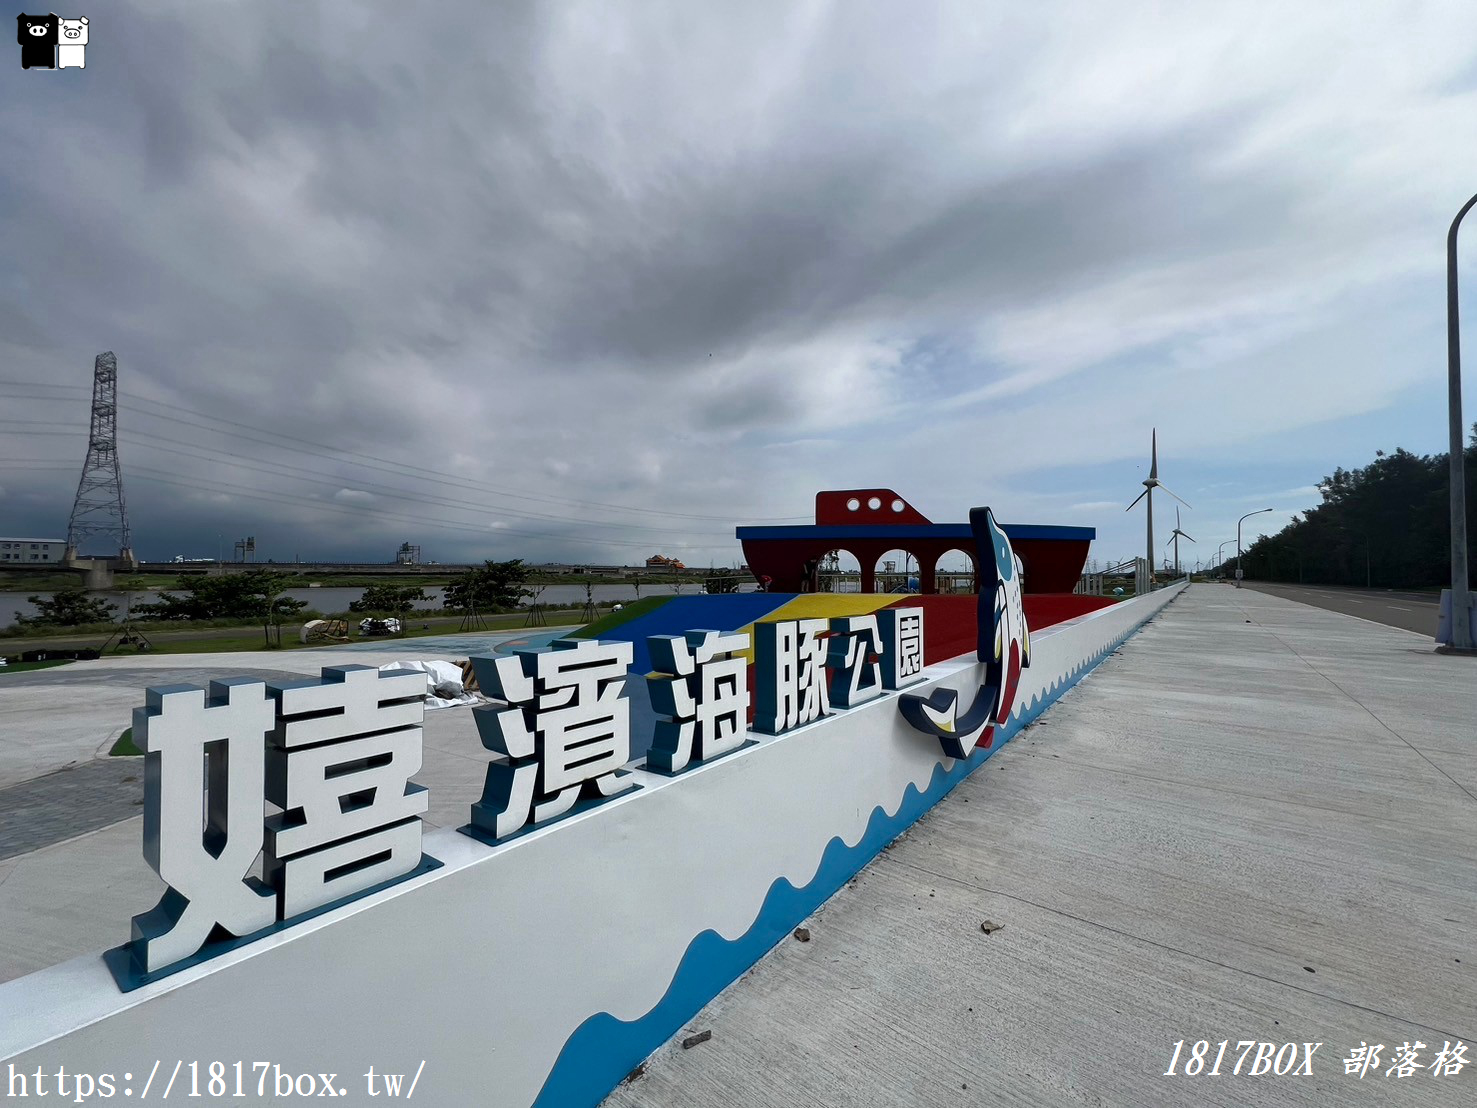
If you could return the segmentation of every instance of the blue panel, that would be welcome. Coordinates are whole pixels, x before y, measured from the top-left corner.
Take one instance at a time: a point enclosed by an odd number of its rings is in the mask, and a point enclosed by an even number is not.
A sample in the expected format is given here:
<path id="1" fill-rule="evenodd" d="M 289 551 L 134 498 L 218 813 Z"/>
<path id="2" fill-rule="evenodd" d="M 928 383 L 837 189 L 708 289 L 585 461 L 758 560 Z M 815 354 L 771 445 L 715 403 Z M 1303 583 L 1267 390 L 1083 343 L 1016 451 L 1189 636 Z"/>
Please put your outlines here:
<path id="1" fill-rule="evenodd" d="M 599 641 L 631 641 L 635 647 L 631 672 L 644 675 L 654 668 L 647 645 L 647 636 L 686 634 L 688 630 L 701 629 L 732 631 L 744 627 L 773 612 L 793 598 L 793 594 L 762 593 L 670 597 L 664 604 L 617 626 L 605 629 L 598 635 Z"/>
<path id="2" fill-rule="evenodd" d="M 972 542 L 973 533 L 969 524 L 935 524 L 931 525 L 884 526 L 880 525 L 750 527 L 736 527 L 736 535 L 739 540 L 796 540 L 817 539 L 836 540 L 859 539 L 899 540 L 916 539 L 954 539 Z M 1000 524 L 1001 529 L 1014 541 L 1031 540 L 1090 541 L 1096 538 L 1096 528 L 1046 525 L 1022 525 Z"/>

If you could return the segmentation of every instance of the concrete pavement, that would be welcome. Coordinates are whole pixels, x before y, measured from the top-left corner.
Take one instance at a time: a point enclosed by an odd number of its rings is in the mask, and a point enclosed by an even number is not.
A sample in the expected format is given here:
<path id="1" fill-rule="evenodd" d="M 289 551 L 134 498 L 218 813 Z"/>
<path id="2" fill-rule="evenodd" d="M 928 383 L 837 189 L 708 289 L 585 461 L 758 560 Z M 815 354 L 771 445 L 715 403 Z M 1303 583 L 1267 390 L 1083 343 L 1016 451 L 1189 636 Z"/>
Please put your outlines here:
<path id="1" fill-rule="evenodd" d="M 614 1108 L 720 1105 L 1350 1104 L 1457 1105 L 1477 1098 L 1477 890 L 1472 881 L 1477 801 L 1477 663 L 1432 653 L 1429 640 L 1253 590 L 1197 585 L 900 839 L 809 922 L 810 942 L 787 941 L 689 1023 L 713 1038 L 687 1051 L 672 1043 L 606 1102 Z M 1177 1040 L 1210 1042 L 1211 1058 L 1226 1039 L 1289 1043 L 1320 1043 L 1308 1076 L 1166 1076 Z M 1383 1076 L 1401 1042 L 1424 1042 L 1421 1064 L 1460 1039 L 1471 1063 L 1458 1075 Z M 1385 1045 L 1380 1066 L 1363 1078 L 1345 1074 L 1344 1060 L 1363 1043 Z"/>
<path id="2" fill-rule="evenodd" d="M 104 755 L 122 731 L 131 725 L 131 711 L 144 703 L 143 690 L 150 685 L 201 682 L 225 676 L 246 676 L 270 681 L 318 675 L 323 666 L 351 664 L 378 665 L 404 659 L 462 659 L 479 650 L 493 649 L 499 644 L 550 633 L 549 627 L 529 630 L 391 640 L 272 653 L 254 651 L 235 653 L 141 655 L 74 662 L 55 668 L 0 675 L 0 790 L 68 767 L 82 765 Z"/>

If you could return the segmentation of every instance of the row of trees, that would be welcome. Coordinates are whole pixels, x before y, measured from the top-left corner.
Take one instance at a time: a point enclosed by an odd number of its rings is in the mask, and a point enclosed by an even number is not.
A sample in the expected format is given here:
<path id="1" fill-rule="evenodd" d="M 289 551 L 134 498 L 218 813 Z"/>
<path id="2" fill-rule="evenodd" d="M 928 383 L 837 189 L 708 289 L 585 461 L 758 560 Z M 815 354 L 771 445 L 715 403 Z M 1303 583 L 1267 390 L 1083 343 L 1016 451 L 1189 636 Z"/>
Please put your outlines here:
<path id="1" fill-rule="evenodd" d="M 307 603 L 284 595 L 288 589 L 302 585 L 297 575 L 277 570 L 259 569 L 216 577 L 192 576 L 178 578 L 173 589 L 159 593 L 159 601 L 134 605 L 129 615 L 133 619 L 164 621 L 261 620 L 266 643 L 281 645 L 281 625 L 302 613 Z M 445 607 L 456 611 L 490 613 L 514 608 L 532 593 L 523 587 L 530 573 L 520 560 L 487 563 L 463 573 L 442 589 Z M 27 598 L 38 610 L 34 616 L 17 618 L 16 625 L 24 629 L 43 629 L 113 622 L 118 605 L 79 588 L 61 589 L 50 598 L 31 596 Z M 430 599 L 421 587 L 381 584 L 368 587 L 361 598 L 349 604 L 351 612 L 400 618 L 402 624 L 415 605 Z"/>
<path id="2" fill-rule="evenodd" d="M 1246 577 L 1260 580 L 1396 588 L 1424 588 L 1444 585 L 1450 581 L 1449 455 L 1419 456 L 1398 448 L 1391 455 L 1379 450 L 1371 465 L 1351 470 L 1338 469 L 1320 484 L 1323 501 L 1276 534 L 1260 538 L 1243 552 L 1242 565 Z M 1475 425 L 1472 442 L 1464 452 L 1469 532 L 1477 521 L 1477 429 Z"/>

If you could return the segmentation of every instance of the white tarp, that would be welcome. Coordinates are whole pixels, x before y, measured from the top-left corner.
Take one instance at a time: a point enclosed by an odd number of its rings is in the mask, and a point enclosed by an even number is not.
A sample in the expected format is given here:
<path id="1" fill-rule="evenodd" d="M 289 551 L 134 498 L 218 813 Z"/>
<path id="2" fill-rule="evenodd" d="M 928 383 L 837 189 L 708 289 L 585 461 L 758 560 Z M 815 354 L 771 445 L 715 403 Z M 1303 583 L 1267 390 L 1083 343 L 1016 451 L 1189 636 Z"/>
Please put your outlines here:
<path id="1" fill-rule="evenodd" d="M 465 690 L 461 668 L 456 663 L 438 659 L 424 660 L 403 660 L 378 666 L 379 672 L 421 672 L 427 675 L 427 696 L 425 702 L 426 709 L 430 709 L 477 703 L 483 698 Z"/>

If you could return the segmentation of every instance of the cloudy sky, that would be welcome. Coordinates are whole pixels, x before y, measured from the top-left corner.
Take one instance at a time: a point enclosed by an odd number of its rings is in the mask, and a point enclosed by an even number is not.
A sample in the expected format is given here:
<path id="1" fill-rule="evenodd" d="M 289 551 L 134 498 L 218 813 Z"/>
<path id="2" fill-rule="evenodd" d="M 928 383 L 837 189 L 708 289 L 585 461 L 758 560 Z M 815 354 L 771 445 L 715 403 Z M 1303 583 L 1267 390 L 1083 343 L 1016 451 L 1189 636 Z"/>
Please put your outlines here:
<path id="1" fill-rule="evenodd" d="M 1271 506 L 1246 532 L 1272 531 L 1315 502 L 1322 475 L 1371 461 L 1375 450 L 1445 451 L 1444 235 L 1453 213 L 1477 187 L 1477 6 L 1463 3 L 830 3 L 356 3 L 110 1 L 88 15 L 86 69 L 23 72 L 16 44 L 0 85 L 0 534 L 63 537 L 84 451 L 93 357 L 118 353 L 120 450 L 135 547 L 141 557 L 206 556 L 254 534 L 259 558 L 388 560 L 403 540 L 439 562 L 489 557 L 637 563 L 653 552 L 734 565 L 734 523 L 808 521 L 817 489 L 890 487 L 941 523 L 988 503 L 1005 522 L 1095 525 L 1102 559 L 1143 552 L 1143 507 L 1124 513 L 1146 473 L 1151 427 L 1159 430 L 1161 479 L 1185 500 L 1191 558 L 1210 558 L 1244 511 Z M 1477 247 L 1463 253 L 1476 290 Z"/>

